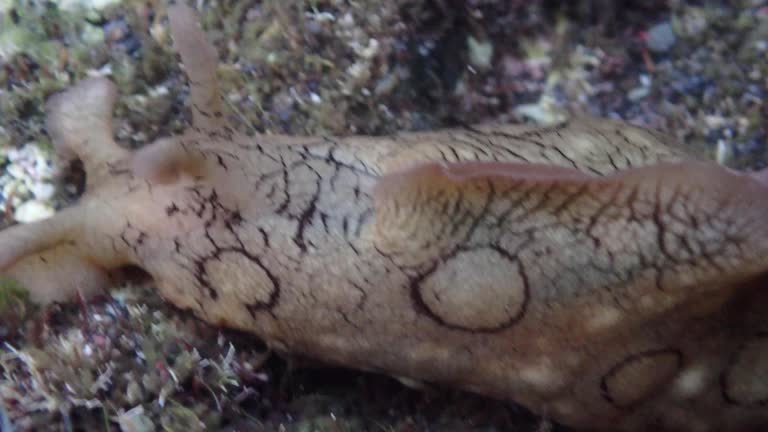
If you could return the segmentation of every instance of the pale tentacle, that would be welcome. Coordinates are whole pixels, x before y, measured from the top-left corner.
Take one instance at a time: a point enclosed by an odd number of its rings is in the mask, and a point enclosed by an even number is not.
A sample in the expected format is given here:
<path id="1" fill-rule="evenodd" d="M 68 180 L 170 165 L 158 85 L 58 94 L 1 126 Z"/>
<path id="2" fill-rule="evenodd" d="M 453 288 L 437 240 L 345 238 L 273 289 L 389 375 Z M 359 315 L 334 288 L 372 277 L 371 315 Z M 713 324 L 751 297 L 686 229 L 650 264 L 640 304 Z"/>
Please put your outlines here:
<path id="1" fill-rule="evenodd" d="M 76 247 L 68 244 L 61 244 L 42 252 L 23 257 L 2 274 L 17 281 L 29 291 L 30 300 L 36 304 L 70 301 L 78 294 L 83 298 L 89 298 L 101 292 L 110 285 L 111 280 L 108 274 L 104 269 L 82 257 Z"/>
<path id="2" fill-rule="evenodd" d="M 182 3 L 169 6 L 168 13 L 174 48 L 179 52 L 189 82 L 193 124 L 197 129 L 209 131 L 219 129 L 226 125 L 221 109 L 221 101 L 216 68 L 218 61 L 217 51 L 208 40 L 201 28 L 195 11 Z M 197 140 L 192 140 L 185 142 L 183 138 L 169 138 L 159 140 L 136 153 L 131 160 L 131 169 L 134 175 L 157 184 L 167 184 L 176 180 L 182 172 L 191 176 L 199 177 L 205 174 L 205 158 L 196 146 Z"/>
<path id="3" fill-rule="evenodd" d="M 79 231 L 84 215 L 81 207 L 72 207 L 61 211 L 51 218 L 28 224 L 13 226 L 0 232 L 0 270 L 6 269 L 25 256 L 37 253 L 74 239 Z"/>
<path id="4" fill-rule="evenodd" d="M 110 163 L 115 162 L 126 156 L 129 153 L 115 142 L 112 131 L 112 111 L 117 95 L 116 86 L 106 78 L 92 78 L 80 82 L 69 89 L 50 98 L 46 104 L 47 128 L 57 152 L 65 159 L 79 158 L 83 162 L 87 175 L 88 186 L 99 184 L 109 177 Z"/>
<path id="5" fill-rule="evenodd" d="M 29 291 L 32 302 L 44 304 L 56 301 L 64 301 L 71 300 L 77 292 L 85 298 L 93 295 L 108 286 L 109 278 L 107 271 L 88 259 L 76 242 L 82 237 L 81 229 L 85 215 L 84 207 L 76 206 L 61 211 L 51 218 L 30 224 L 14 226 L 0 232 L 0 274 L 16 280 Z"/>
<path id="6" fill-rule="evenodd" d="M 221 98 L 218 83 L 217 73 L 218 55 L 216 49 L 208 40 L 201 28 L 196 12 L 187 5 L 177 3 L 169 7 L 168 12 L 171 34 L 173 38 L 174 47 L 179 53 L 190 83 L 191 101 L 194 126 L 203 129 L 215 129 L 225 125 L 221 108 Z"/>

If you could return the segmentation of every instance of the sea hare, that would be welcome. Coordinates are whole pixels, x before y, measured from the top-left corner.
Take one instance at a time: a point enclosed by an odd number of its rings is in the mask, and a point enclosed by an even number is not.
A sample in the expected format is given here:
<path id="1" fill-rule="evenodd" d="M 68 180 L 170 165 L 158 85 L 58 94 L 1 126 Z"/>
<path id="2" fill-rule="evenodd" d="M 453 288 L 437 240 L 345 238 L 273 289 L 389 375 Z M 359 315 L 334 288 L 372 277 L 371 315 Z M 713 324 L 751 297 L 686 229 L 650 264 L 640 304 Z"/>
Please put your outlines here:
<path id="1" fill-rule="evenodd" d="M 575 428 L 607 430 L 739 430 L 768 425 L 768 299 L 763 285 L 768 264 L 768 187 L 765 173 L 741 174 L 689 155 L 665 135 L 618 122 L 596 119 L 575 119 L 553 127 L 490 125 L 380 137 L 338 137 L 244 136 L 228 126 L 222 111 L 216 76 L 216 52 L 206 40 L 192 9 L 178 4 L 169 9 L 172 34 L 190 81 L 193 124 L 183 135 L 164 139 L 134 153 L 117 145 L 112 137 L 110 112 L 117 93 L 108 79 L 89 79 L 52 98 L 47 105 L 49 134 L 63 156 L 82 159 L 87 175 L 87 190 L 79 202 L 47 220 L 0 231 L 0 270 L 29 288 L 31 299 L 43 303 L 90 295 L 110 286 L 113 270 L 134 265 L 147 271 L 164 299 L 214 324 L 253 332 L 277 351 L 311 357 L 334 364 L 457 388 L 518 402 L 543 415 Z"/>

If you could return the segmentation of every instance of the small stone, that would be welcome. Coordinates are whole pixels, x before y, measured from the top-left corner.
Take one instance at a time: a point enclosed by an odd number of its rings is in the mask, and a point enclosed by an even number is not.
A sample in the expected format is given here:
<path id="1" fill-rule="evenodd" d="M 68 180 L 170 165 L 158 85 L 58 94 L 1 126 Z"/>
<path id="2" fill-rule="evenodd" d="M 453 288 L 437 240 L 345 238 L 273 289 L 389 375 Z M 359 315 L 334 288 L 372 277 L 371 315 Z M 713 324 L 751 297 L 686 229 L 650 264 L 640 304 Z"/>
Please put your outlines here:
<path id="1" fill-rule="evenodd" d="M 27 177 L 25 170 L 19 165 L 17 164 L 13 164 L 9 166 L 8 166 L 6 170 L 7 174 L 14 178 L 18 179 L 22 179 L 26 177 Z M 13 162 L 12 158 L 11 161 Z"/>
<path id="2" fill-rule="evenodd" d="M 49 183 L 39 182 L 31 184 L 30 189 L 37 200 L 43 201 L 47 201 L 51 199 L 55 192 L 55 187 Z"/>
<path id="3" fill-rule="evenodd" d="M 291 95 L 289 91 L 284 90 L 276 95 L 273 99 L 273 109 L 277 116 L 281 121 L 287 121 L 293 116 L 295 109 L 296 99 Z"/>
<path id="4" fill-rule="evenodd" d="M 142 389 L 140 385 L 135 381 L 131 381 L 128 385 L 126 391 L 126 398 L 127 402 L 132 404 L 140 402 L 144 397 Z"/>
<path id="5" fill-rule="evenodd" d="M 647 97 L 650 92 L 650 87 L 640 86 L 642 87 L 637 87 L 629 91 L 627 97 L 628 95 L 629 100 L 635 102 Z"/>
<path id="6" fill-rule="evenodd" d="M 357 61 L 350 66 L 347 70 L 347 73 L 352 77 L 353 81 L 358 83 L 366 81 L 369 78 L 371 73 L 370 68 L 370 63 L 362 61 Z"/>
<path id="7" fill-rule="evenodd" d="M 36 200 L 30 200 L 17 207 L 14 213 L 14 219 L 20 223 L 30 223 L 46 219 L 54 215 L 55 211 L 51 205 L 45 202 Z"/>
<path id="8" fill-rule="evenodd" d="M 469 60 L 472 65 L 477 68 L 483 70 L 490 68 L 492 60 L 494 48 L 492 43 L 489 41 L 480 41 L 471 36 L 469 36 L 467 40 L 469 51 Z"/>
<path id="9" fill-rule="evenodd" d="M 183 430 L 189 432 L 205 431 L 205 424 L 201 421 L 193 410 L 181 405 L 175 405 L 162 412 L 160 421 L 164 430 Z"/>
<path id="10" fill-rule="evenodd" d="M 709 129 L 720 129 L 726 125 L 727 121 L 723 116 L 717 115 L 708 115 L 704 117 L 704 122 Z"/>
<path id="11" fill-rule="evenodd" d="M 118 422 L 123 432 L 155 432 L 155 426 L 151 419 L 145 415 L 143 407 L 139 405 L 122 414 L 118 418 Z"/>
<path id="12" fill-rule="evenodd" d="M 700 36 L 710 25 L 705 8 L 700 7 L 686 6 L 683 10 L 682 14 L 675 14 L 673 17 L 674 27 L 677 34 L 687 38 L 694 38 Z"/>
<path id="13" fill-rule="evenodd" d="M 354 18 L 351 13 L 347 12 L 347 13 L 343 15 L 341 19 L 337 22 L 343 27 L 347 27 L 348 28 L 354 26 L 355 22 Z"/>
<path id="14" fill-rule="evenodd" d="M 85 24 L 83 28 L 82 35 L 83 42 L 89 45 L 100 43 L 103 43 L 104 39 L 104 34 L 103 30 L 99 27 L 94 25 Z"/>
<path id="15" fill-rule="evenodd" d="M 374 89 L 374 94 L 378 96 L 386 95 L 390 93 L 397 85 L 399 81 L 398 75 L 394 73 L 389 73 L 380 79 L 377 83 Z"/>
<path id="16" fill-rule="evenodd" d="M 513 111 L 516 116 L 532 121 L 535 124 L 544 126 L 555 125 L 565 120 L 565 116 L 560 109 L 549 103 L 541 101 L 537 103 L 518 105 Z"/>
<path id="17" fill-rule="evenodd" d="M 62 0 L 58 2 L 58 7 L 63 10 L 72 11 L 76 11 L 82 8 L 88 11 L 100 11 L 117 2 L 119 0 Z"/>
<path id="18" fill-rule="evenodd" d="M 359 47 L 356 51 L 358 55 L 365 59 L 370 59 L 374 57 L 377 53 L 379 49 L 379 44 L 378 40 L 371 38 L 367 46 L 363 47 Z"/>
<path id="19" fill-rule="evenodd" d="M 662 53 L 671 49 L 676 42 L 676 36 L 673 28 L 670 22 L 665 21 L 650 28 L 647 35 L 646 44 L 649 50 L 658 53 Z"/>
<path id="20" fill-rule="evenodd" d="M 724 140 L 720 139 L 717 143 L 716 152 L 716 160 L 719 164 L 723 165 L 727 165 L 733 158 L 733 147 L 728 143 Z"/>

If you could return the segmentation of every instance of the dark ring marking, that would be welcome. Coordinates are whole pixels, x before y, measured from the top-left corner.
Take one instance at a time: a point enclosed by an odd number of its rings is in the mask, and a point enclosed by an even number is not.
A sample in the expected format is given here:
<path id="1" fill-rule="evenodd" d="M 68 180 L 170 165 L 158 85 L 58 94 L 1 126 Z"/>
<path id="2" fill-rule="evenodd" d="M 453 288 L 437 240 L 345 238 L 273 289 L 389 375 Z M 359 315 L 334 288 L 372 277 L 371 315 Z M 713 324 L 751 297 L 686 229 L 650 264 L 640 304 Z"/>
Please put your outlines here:
<path id="1" fill-rule="evenodd" d="M 259 300 L 244 305 L 253 318 L 258 311 L 273 309 L 279 302 L 281 291 L 280 281 L 261 261 L 258 256 L 252 254 L 240 247 L 229 247 L 225 248 L 218 248 L 211 254 L 195 262 L 196 272 L 195 277 L 202 287 L 207 290 L 211 299 L 218 300 L 219 293 L 216 286 L 211 282 L 207 266 L 210 263 L 216 261 L 222 261 L 222 256 L 231 253 L 239 255 L 246 258 L 258 267 L 266 276 L 270 286 L 267 290 L 268 296 L 267 300 Z"/>
<path id="2" fill-rule="evenodd" d="M 752 339 L 739 345 L 731 354 L 725 367 L 720 376 L 720 389 L 723 400 L 730 405 L 748 407 L 763 407 L 768 405 L 768 387 L 764 388 L 763 394 L 756 398 L 749 400 L 742 396 L 735 394 L 737 389 L 733 386 L 734 377 L 733 375 L 738 372 L 739 362 L 742 360 L 747 349 L 756 344 L 764 344 L 768 343 L 768 332 L 761 332 L 754 335 Z M 755 369 L 749 368 L 750 375 L 756 373 Z M 768 363 L 767 359 L 764 363 Z M 742 369 L 746 366 L 741 366 Z"/>
<path id="3" fill-rule="evenodd" d="M 684 362 L 684 356 L 680 350 L 673 348 L 663 348 L 639 352 L 631 354 L 612 367 L 600 380 L 600 388 L 602 396 L 607 402 L 620 409 L 629 409 L 643 402 L 659 392 L 682 369 Z M 617 393 L 617 389 L 612 389 L 612 380 L 617 379 L 621 380 L 623 374 L 630 373 L 629 379 L 632 373 L 631 368 L 644 366 L 650 369 L 648 374 L 635 382 L 624 384 L 635 389 L 644 384 L 649 387 L 627 397 L 624 397 L 625 401 L 619 400 L 622 396 Z M 669 371 L 660 367 L 665 360 L 672 360 L 674 363 Z"/>
<path id="4" fill-rule="evenodd" d="M 469 249 L 459 249 L 446 256 L 442 257 L 428 269 L 411 280 L 409 286 L 411 299 L 415 310 L 442 326 L 454 330 L 475 333 L 494 333 L 504 331 L 519 322 L 525 315 L 530 299 L 528 278 L 523 267 L 516 257 L 496 245 Z M 475 293 L 465 291 L 480 288 L 476 285 L 458 285 L 459 291 L 447 293 L 447 302 L 443 303 L 441 297 L 444 293 L 435 291 L 462 283 L 454 277 L 446 284 L 429 287 L 430 278 L 440 278 L 439 271 L 446 271 L 451 278 L 451 265 L 461 261 L 467 254 L 484 253 L 483 257 L 497 259 L 503 267 L 495 267 L 504 273 L 503 285 L 496 285 L 497 289 L 481 290 Z M 478 300 L 478 305 L 488 305 L 487 313 L 472 315 L 471 307 L 458 304 L 467 298 L 467 293 Z M 494 323 L 461 323 L 461 318 L 471 321 L 482 321 L 492 317 L 493 311 L 499 315 Z M 439 308 L 447 304 L 445 307 L 455 309 L 439 311 Z M 512 303 L 512 307 L 504 303 L 505 299 Z M 491 278 L 490 282 L 501 282 Z M 495 310 L 491 309 L 498 306 L 501 309 Z M 429 293 L 430 298 L 426 298 Z"/>

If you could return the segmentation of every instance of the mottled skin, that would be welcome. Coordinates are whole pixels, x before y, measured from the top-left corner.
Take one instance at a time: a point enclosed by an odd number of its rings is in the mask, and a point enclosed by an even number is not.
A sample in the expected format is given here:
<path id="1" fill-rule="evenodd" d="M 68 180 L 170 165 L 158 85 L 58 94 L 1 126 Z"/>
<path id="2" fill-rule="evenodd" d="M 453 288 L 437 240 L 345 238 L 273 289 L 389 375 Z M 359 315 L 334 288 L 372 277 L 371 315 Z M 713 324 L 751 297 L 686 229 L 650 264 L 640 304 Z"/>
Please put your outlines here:
<path id="1" fill-rule="evenodd" d="M 543 415 L 576 428 L 618 430 L 743 430 L 768 423 L 768 320 L 763 312 L 767 300 L 762 284 L 768 240 L 764 174 L 744 175 L 690 157 L 658 133 L 606 120 L 576 120 L 551 128 L 493 125 L 387 137 L 313 138 L 238 135 L 222 120 L 215 74 L 216 55 L 185 6 L 170 8 L 173 37 L 190 77 L 194 126 L 182 136 L 167 139 L 133 154 L 114 144 L 110 125 L 115 89 L 106 79 L 86 80 L 49 101 L 49 131 L 63 156 L 83 159 L 88 176 L 87 191 L 78 204 L 42 222 L 0 231 L 0 270 L 20 280 L 38 302 L 70 299 L 77 293 L 87 296 L 109 286 L 111 271 L 130 264 L 147 270 L 164 298 L 212 323 L 256 333 L 278 351 L 299 354 L 342 365 L 452 386 L 521 403 Z"/>

